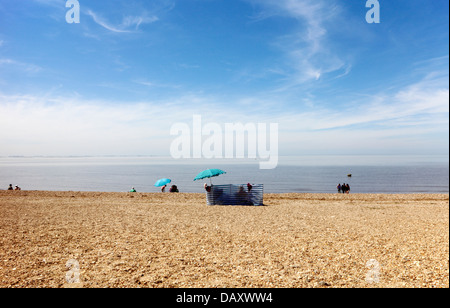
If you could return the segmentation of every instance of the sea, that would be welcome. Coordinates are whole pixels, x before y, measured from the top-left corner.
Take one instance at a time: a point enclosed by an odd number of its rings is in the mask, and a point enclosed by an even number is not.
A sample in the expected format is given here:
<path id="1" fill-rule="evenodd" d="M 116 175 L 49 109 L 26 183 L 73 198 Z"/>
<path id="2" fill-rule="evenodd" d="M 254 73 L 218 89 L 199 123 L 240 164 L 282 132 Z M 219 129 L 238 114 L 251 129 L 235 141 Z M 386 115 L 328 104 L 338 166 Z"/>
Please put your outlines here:
<path id="1" fill-rule="evenodd" d="M 159 178 L 168 178 L 172 180 L 171 184 L 177 185 L 180 192 L 196 193 L 203 192 L 203 183 L 224 184 L 264 184 L 264 193 L 337 193 L 336 185 L 346 183 L 350 185 L 351 193 L 449 193 L 449 155 L 422 156 L 418 155 L 378 156 L 343 156 L 280 156 L 276 169 L 266 170 L 260 169 L 259 161 L 247 159 L 220 160 L 196 159 L 177 160 L 170 157 L 138 156 L 40 157 L 0 157 L 0 189 L 6 189 L 10 184 L 17 185 L 25 190 L 68 191 L 125 192 L 133 187 L 139 192 L 157 192 L 161 190 L 153 185 Z M 199 172 L 212 168 L 221 169 L 227 173 L 217 177 L 197 181 L 193 180 Z"/>

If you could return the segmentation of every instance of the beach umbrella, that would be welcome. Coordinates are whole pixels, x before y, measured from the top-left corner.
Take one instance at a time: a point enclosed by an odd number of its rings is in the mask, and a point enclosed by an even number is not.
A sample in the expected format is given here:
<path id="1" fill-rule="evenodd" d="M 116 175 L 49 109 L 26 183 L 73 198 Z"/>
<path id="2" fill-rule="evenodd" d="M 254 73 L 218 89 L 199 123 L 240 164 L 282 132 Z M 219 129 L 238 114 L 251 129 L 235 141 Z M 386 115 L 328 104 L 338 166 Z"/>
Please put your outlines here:
<path id="1" fill-rule="evenodd" d="M 208 178 L 216 177 L 222 174 L 226 174 L 226 172 L 219 169 L 208 169 L 201 172 L 195 177 L 194 181 L 203 179 Z"/>
<path id="2" fill-rule="evenodd" d="M 171 181 L 171 179 L 167 179 L 165 178 L 163 179 L 159 179 L 154 185 L 154 186 L 159 187 L 161 187 L 170 183 Z"/>

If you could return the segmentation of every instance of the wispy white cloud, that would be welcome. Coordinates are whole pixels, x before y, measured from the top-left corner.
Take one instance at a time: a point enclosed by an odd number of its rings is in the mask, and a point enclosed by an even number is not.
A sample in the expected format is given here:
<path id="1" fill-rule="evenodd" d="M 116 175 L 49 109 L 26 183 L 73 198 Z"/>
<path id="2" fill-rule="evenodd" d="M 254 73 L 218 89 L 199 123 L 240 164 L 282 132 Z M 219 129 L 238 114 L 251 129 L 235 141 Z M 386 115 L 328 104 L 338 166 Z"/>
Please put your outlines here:
<path id="1" fill-rule="evenodd" d="M 103 154 L 111 153 L 128 154 L 137 153 L 160 154 L 169 148 L 166 140 L 158 141 L 159 137 L 169 130 L 168 124 L 163 122 L 169 118 L 163 116 L 164 108 L 158 105 L 146 104 L 137 102 L 126 105 L 111 104 L 106 102 L 85 100 L 78 97 L 52 97 L 25 95 L 18 95 L 14 96 L 0 96 L 0 126 L 3 132 L 7 131 L 12 133 L 0 135 L 0 143 L 2 144 L 1 155 L 9 155 L 13 153 L 62 155 Z"/>
<path id="2" fill-rule="evenodd" d="M 135 28 L 135 30 L 138 30 L 141 24 L 153 23 L 159 20 L 159 18 L 155 16 L 126 16 L 123 21 L 121 26 L 125 28 Z"/>
<path id="3" fill-rule="evenodd" d="M 260 20 L 274 16 L 282 16 L 294 19 L 298 21 L 298 28 L 279 38 L 276 46 L 283 51 L 289 63 L 289 68 L 285 68 L 286 81 L 285 86 L 280 89 L 285 90 L 290 87 L 302 84 L 309 81 L 318 80 L 328 73 L 337 72 L 339 78 L 348 74 L 353 66 L 349 63 L 334 50 L 332 51 L 329 46 L 328 28 L 339 15 L 341 9 L 334 1 L 312 0 L 276 0 L 278 1 L 266 0 L 258 1 L 248 0 L 263 8 L 265 12 L 258 15 L 258 20 Z"/>
<path id="4" fill-rule="evenodd" d="M 448 75 L 445 71 L 431 71 L 420 80 L 399 88 L 374 92 L 361 98 L 355 95 L 348 97 L 347 103 L 326 104 L 315 103 L 316 97 L 307 97 L 309 108 L 298 108 L 292 104 L 284 104 L 284 110 L 275 110 L 273 101 L 277 101 L 275 96 L 270 104 L 262 97 L 252 99 L 245 110 L 251 110 L 252 114 L 257 114 L 259 120 L 279 123 L 280 131 L 280 150 L 285 154 L 313 154 L 322 153 L 347 154 L 351 153 L 364 154 L 397 154 L 414 153 L 443 154 L 448 152 L 449 114 L 449 98 Z M 255 108 L 265 104 L 266 111 Z"/>
<path id="5" fill-rule="evenodd" d="M 65 1 L 55 0 L 33 0 L 36 2 L 42 5 L 50 6 L 56 8 L 63 10 L 65 9 Z"/>
<path id="6" fill-rule="evenodd" d="M 302 131 L 306 132 L 326 130 L 334 130 L 346 128 L 360 130 L 376 130 L 382 128 L 404 128 L 420 124 L 426 124 L 445 131 L 443 124 L 448 123 L 449 102 L 449 87 L 444 84 L 448 81 L 448 77 L 426 78 L 418 82 L 396 90 L 392 93 L 375 93 L 371 98 L 355 99 L 345 105 L 339 104 L 337 108 L 319 106 L 305 112 L 294 113 L 284 116 L 279 120 L 295 131 Z M 297 120 L 302 117 L 302 121 Z"/>
<path id="7" fill-rule="evenodd" d="M 110 23 L 101 16 L 89 9 L 85 12 L 88 16 L 92 17 L 93 21 L 102 27 L 110 31 L 117 33 L 127 33 L 136 32 L 142 24 L 147 24 L 155 22 L 159 20 L 157 16 L 150 16 L 146 14 L 146 13 L 140 16 L 125 16 L 122 21 L 122 23 L 118 25 L 114 25 Z"/>
<path id="8" fill-rule="evenodd" d="M 1 59 L 0 57 L 0 66 L 5 65 L 10 65 L 20 69 L 20 70 L 31 73 L 36 73 L 42 70 L 43 69 L 39 66 L 34 64 L 26 63 L 18 61 L 11 59 L 5 58 Z"/>
<path id="9" fill-rule="evenodd" d="M 25 155 L 90 155 L 115 154 L 122 155 L 145 154 L 170 155 L 170 144 L 174 138 L 170 134 L 170 129 L 172 125 L 178 122 L 190 123 L 194 114 L 200 114 L 204 116 L 205 121 L 220 121 L 221 117 L 216 111 L 214 99 L 209 97 L 189 94 L 180 95 L 176 98 L 158 101 L 148 101 L 116 102 L 85 99 L 77 95 L 55 96 L 51 93 L 45 93 L 41 95 L 4 95 L 0 94 L 0 155 L 14 155 L 18 153 Z M 228 120 L 241 117 L 242 113 L 232 113 L 225 115 Z M 5 135 L 4 132 L 13 132 Z"/>
<path id="10" fill-rule="evenodd" d="M 179 85 L 172 84 L 168 84 L 157 82 L 153 82 L 145 80 L 134 80 L 133 82 L 136 84 L 141 85 L 146 87 L 155 88 L 167 88 L 178 89 L 182 87 Z"/>
<path id="11" fill-rule="evenodd" d="M 47 155 L 156 154 L 168 155 L 174 137 L 170 135 L 171 125 L 180 122 L 190 125 L 194 114 L 202 115 L 203 125 L 213 122 L 222 126 L 226 123 L 279 123 L 280 155 L 310 153 L 338 154 L 342 153 L 389 154 L 402 152 L 419 153 L 442 153 L 448 143 L 442 136 L 448 135 L 449 102 L 448 78 L 431 73 L 423 79 L 390 93 L 375 93 L 372 99 L 356 100 L 338 108 L 315 106 L 308 111 L 288 110 L 279 113 L 273 99 L 262 96 L 236 99 L 231 109 L 229 100 L 222 97 L 203 94 L 185 93 L 172 98 L 152 101 L 110 102 L 84 99 L 80 96 L 56 97 L 52 95 L 0 95 L 0 141 L 0 155 Z M 160 86 L 144 80 L 136 80 L 139 84 L 150 87 Z M 3 132 L 15 132 L 9 136 Z"/>

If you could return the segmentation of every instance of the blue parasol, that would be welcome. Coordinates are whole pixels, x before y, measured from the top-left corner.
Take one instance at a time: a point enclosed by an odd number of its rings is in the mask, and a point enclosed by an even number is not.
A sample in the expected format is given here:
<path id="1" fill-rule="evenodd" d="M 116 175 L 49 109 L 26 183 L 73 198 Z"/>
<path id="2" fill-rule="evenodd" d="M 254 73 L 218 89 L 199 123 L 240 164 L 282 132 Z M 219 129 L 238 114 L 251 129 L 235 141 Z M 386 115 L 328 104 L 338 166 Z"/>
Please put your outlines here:
<path id="1" fill-rule="evenodd" d="M 167 179 L 165 178 L 163 179 L 159 179 L 154 185 L 154 186 L 159 187 L 161 187 L 170 183 L 171 181 L 171 179 Z"/>
<path id="2" fill-rule="evenodd" d="M 226 174 L 226 172 L 219 169 L 208 169 L 201 172 L 195 177 L 194 181 L 203 179 L 208 178 L 216 177 L 222 174 Z"/>

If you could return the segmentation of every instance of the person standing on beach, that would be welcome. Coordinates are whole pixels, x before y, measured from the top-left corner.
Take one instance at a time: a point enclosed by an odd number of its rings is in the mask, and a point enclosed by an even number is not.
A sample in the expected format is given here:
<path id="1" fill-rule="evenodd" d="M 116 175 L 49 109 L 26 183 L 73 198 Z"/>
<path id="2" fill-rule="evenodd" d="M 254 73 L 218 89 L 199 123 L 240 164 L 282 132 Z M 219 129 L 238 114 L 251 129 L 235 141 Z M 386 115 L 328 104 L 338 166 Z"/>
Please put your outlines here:
<path id="1" fill-rule="evenodd" d="M 350 187 L 348 183 L 346 185 L 346 192 L 348 195 L 350 191 Z"/>
<path id="2" fill-rule="evenodd" d="M 339 193 L 341 193 L 341 186 L 340 182 L 337 186 L 338 192 Z"/>
<path id="3" fill-rule="evenodd" d="M 347 189 L 347 184 L 343 183 L 341 187 L 342 193 L 345 194 Z"/>

